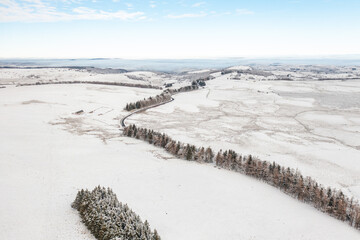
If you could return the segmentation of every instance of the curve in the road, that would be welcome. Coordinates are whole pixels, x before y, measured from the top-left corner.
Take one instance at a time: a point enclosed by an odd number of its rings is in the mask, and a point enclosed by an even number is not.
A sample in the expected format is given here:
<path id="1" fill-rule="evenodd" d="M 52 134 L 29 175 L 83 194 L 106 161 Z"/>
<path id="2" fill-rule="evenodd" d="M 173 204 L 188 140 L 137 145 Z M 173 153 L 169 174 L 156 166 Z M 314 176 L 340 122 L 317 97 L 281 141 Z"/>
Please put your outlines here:
<path id="1" fill-rule="evenodd" d="M 171 97 L 171 100 L 154 105 L 149 106 L 135 111 L 125 116 L 121 119 L 120 118 L 120 123 L 121 127 L 125 128 L 126 127 L 125 122 L 126 119 L 134 114 L 145 111 L 152 108 L 158 107 L 158 106 L 166 104 L 175 100 L 173 99 L 175 98 Z"/>

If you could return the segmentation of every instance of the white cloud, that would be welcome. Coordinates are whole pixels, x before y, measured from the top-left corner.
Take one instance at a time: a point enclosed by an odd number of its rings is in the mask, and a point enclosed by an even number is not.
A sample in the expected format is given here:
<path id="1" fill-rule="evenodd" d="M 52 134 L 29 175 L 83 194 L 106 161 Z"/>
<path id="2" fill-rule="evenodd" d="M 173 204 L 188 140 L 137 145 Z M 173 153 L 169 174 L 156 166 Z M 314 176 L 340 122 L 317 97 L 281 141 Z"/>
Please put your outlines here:
<path id="1" fill-rule="evenodd" d="M 170 14 L 164 17 L 174 19 L 189 18 L 193 18 L 210 17 L 220 17 L 226 15 L 230 15 L 233 13 L 231 12 L 218 12 L 214 11 L 206 12 L 201 11 L 200 13 L 187 13 L 176 15 Z M 249 12 L 248 14 L 250 14 Z"/>
<path id="2" fill-rule="evenodd" d="M 23 0 L 26 3 L 20 4 L 15 1 L 11 0 L 0 0 L 0 2 L 3 6 L 0 5 L 0 22 L 53 22 L 58 21 L 81 20 L 108 20 L 112 19 L 129 20 L 141 20 L 146 18 L 143 12 L 130 12 L 121 10 L 115 12 L 111 12 L 93 9 L 82 7 L 74 8 L 72 13 L 68 13 L 59 11 L 54 7 L 40 0 Z"/>
<path id="3" fill-rule="evenodd" d="M 206 2 L 198 2 L 194 4 L 193 3 L 192 7 L 200 7 L 202 5 L 206 4 Z"/>
<path id="4" fill-rule="evenodd" d="M 156 6 L 156 2 L 154 1 L 150 1 L 149 4 L 150 2 L 150 7 L 153 8 L 157 7 Z"/>
<path id="5" fill-rule="evenodd" d="M 212 11 L 210 12 L 211 16 L 222 17 L 220 16 L 230 15 L 233 13 L 229 11 L 225 12 L 219 12 L 219 13 L 215 11 Z"/>
<path id="6" fill-rule="evenodd" d="M 250 15 L 254 14 L 254 12 L 247 9 L 236 9 L 236 14 L 241 15 Z"/>
<path id="7" fill-rule="evenodd" d="M 68 4 L 77 3 L 78 4 L 82 2 L 83 1 L 85 0 L 59 0 L 62 2 Z"/>
<path id="8" fill-rule="evenodd" d="M 80 14 L 94 14 L 96 11 L 94 9 L 90 9 L 85 7 L 77 7 L 79 8 L 75 8 L 74 7 L 73 12 Z"/>
<path id="9" fill-rule="evenodd" d="M 203 12 L 199 13 L 187 13 L 178 15 L 174 15 L 170 14 L 165 17 L 173 19 L 190 18 L 198 18 L 207 16 L 207 14 Z"/>

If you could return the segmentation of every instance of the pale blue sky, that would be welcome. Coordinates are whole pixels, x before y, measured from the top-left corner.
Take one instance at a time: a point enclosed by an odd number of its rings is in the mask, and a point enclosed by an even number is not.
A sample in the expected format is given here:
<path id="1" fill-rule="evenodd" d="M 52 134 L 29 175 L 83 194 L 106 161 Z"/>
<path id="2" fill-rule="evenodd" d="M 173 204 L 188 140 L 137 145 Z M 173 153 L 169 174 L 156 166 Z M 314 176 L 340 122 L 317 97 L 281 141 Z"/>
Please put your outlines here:
<path id="1" fill-rule="evenodd" d="M 0 58 L 80 58 L 107 57 L 130 58 L 196 58 L 229 57 L 319 56 L 345 54 L 360 54 L 360 0 L 285 0 L 219 1 L 207 0 L 201 1 L 179 0 L 171 1 L 163 0 L 141 1 L 112 0 L 106 1 L 90 0 L 0 0 Z"/>

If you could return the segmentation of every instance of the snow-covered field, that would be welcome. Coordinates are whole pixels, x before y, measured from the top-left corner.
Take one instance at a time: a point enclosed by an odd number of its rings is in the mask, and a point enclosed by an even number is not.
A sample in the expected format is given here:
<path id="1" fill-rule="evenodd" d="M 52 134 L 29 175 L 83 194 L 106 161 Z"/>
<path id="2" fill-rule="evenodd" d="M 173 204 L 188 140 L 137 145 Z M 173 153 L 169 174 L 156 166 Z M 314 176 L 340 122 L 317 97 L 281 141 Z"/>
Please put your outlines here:
<path id="1" fill-rule="evenodd" d="M 152 228 L 156 228 L 163 240 L 256 239 L 302 239 L 307 240 L 360 239 L 360 232 L 284 194 L 275 188 L 241 174 L 215 168 L 210 164 L 202 164 L 175 159 L 161 149 L 131 138 L 121 137 L 119 129 L 119 119 L 127 113 L 123 109 L 126 103 L 158 94 L 161 90 L 77 84 L 73 85 L 47 85 L 24 87 L 7 86 L 0 91 L 0 239 L 70 239 L 94 239 L 81 222 L 77 212 L 69 207 L 79 189 L 84 188 L 92 189 L 98 185 L 111 187 L 121 201 L 126 203 L 144 219 L 148 220 Z M 347 103 L 339 108 L 322 103 L 326 97 L 316 95 L 323 92 L 337 94 L 351 94 L 354 99 L 358 91 L 358 82 L 332 82 L 328 84 L 313 82 L 258 82 L 227 80 L 228 75 L 207 82 L 208 86 L 202 90 L 176 95 L 174 102 L 132 117 L 126 121 L 168 132 L 174 139 L 213 146 L 215 149 L 229 147 L 245 153 L 253 153 L 267 160 L 274 160 L 287 166 L 296 167 L 322 182 L 336 186 L 351 183 L 343 188 L 359 195 L 359 168 L 356 161 L 359 157 L 359 106 Z M 299 92 L 308 94 L 306 98 L 298 97 Z M 315 98 L 308 92 L 314 88 Z M 82 114 L 73 114 L 82 109 Z"/>
<path id="2" fill-rule="evenodd" d="M 343 189 L 346 194 L 360 198 L 360 81 L 249 81 L 232 80 L 229 75 L 223 75 L 214 80 L 207 81 L 208 86 L 202 90 L 189 93 L 176 95 L 172 103 L 156 108 L 130 118 L 129 122 L 161 131 L 180 141 L 192 143 L 199 146 L 208 145 L 217 150 L 222 149 L 232 149 L 240 153 L 258 155 L 262 160 L 275 161 L 286 167 L 298 168 L 304 175 L 313 177 L 325 185 Z"/>
<path id="3" fill-rule="evenodd" d="M 25 83 L 48 82 L 71 81 L 97 81 L 118 82 L 127 83 L 148 84 L 156 86 L 162 86 L 165 81 L 170 80 L 167 74 L 155 73 L 147 71 L 139 71 L 119 73 L 114 73 L 115 70 L 110 69 L 106 70 L 89 68 L 85 69 L 65 68 L 32 68 L 28 69 L 14 68 L 0 68 L 0 84 L 12 84 Z"/>

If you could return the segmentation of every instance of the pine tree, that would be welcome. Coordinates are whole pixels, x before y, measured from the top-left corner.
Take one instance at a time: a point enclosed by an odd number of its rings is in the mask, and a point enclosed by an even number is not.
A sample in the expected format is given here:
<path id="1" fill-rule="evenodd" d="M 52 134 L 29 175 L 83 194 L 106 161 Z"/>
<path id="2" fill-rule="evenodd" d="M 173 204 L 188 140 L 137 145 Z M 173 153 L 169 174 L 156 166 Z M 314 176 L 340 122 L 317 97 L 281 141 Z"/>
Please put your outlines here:
<path id="1" fill-rule="evenodd" d="M 151 240 L 161 240 L 160 236 L 158 234 L 156 229 L 154 229 L 154 233 Z"/>
<path id="2" fill-rule="evenodd" d="M 192 150 L 192 149 L 188 144 L 185 151 L 186 156 L 186 160 L 191 160 L 193 155 Z"/>
<path id="3" fill-rule="evenodd" d="M 175 155 L 177 155 L 180 149 L 180 146 L 181 148 L 180 142 L 178 142 L 175 149 Z"/>
<path id="4" fill-rule="evenodd" d="M 206 150 L 205 155 L 205 162 L 211 163 L 212 162 L 213 162 L 214 155 L 212 150 L 209 146 Z"/>
<path id="5" fill-rule="evenodd" d="M 222 159 L 221 161 L 222 157 L 222 150 L 220 150 L 217 154 L 215 161 L 216 161 L 216 165 L 218 166 L 222 166 Z"/>

